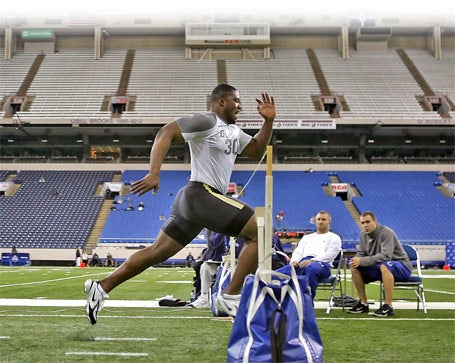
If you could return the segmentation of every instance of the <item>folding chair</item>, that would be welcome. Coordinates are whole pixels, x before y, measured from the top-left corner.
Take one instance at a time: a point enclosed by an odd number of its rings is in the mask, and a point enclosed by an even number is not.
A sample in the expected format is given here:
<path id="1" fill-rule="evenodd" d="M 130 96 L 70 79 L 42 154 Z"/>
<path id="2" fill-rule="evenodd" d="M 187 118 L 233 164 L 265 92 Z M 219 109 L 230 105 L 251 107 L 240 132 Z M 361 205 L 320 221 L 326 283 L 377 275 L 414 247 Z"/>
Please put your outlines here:
<path id="1" fill-rule="evenodd" d="M 416 296 L 417 308 L 417 312 L 420 307 L 420 303 L 422 303 L 424 313 L 427 313 L 426 300 L 425 301 L 424 287 L 422 277 L 421 267 L 419 254 L 415 248 L 409 245 L 403 245 L 404 250 L 408 255 L 410 261 L 413 266 L 416 265 L 417 275 L 413 275 L 406 281 L 395 281 L 394 286 L 395 288 L 403 290 L 413 290 Z M 382 306 L 383 301 L 385 298 L 385 293 L 383 284 L 381 281 L 380 286 L 380 306 Z M 399 297 L 403 300 L 406 300 L 406 298 Z"/>
<path id="2" fill-rule="evenodd" d="M 328 307 L 326 311 L 326 315 L 330 313 L 332 306 L 334 306 L 334 300 L 336 291 L 339 291 L 340 295 L 340 299 L 342 302 L 342 306 L 343 312 L 345 308 L 343 296 L 343 285 L 341 279 L 341 268 L 343 264 L 343 251 L 340 252 L 335 259 L 333 263 L 333 266 L 336 270 L 335 274 L 333 274 L 327 278 L 323 279 L 319 284 L 317 288 L 318 291 L 330 291 L 330 297 L 328 303 Z"/>

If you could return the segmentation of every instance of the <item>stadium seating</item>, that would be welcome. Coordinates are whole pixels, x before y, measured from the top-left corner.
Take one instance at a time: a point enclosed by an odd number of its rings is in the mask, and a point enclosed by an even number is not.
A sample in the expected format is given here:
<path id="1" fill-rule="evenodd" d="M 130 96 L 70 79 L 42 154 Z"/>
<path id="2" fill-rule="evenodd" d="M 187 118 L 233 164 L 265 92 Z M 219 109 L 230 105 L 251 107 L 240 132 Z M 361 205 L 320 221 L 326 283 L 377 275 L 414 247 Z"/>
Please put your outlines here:
<path id="1" fill-rule="evenodd" d="M 444 49 L 444 54 L 442 58 L 437 60 L 428 51 L 420 49 L 405 49 L 408 55 L 435 93 L 440 94 L 448 95 L 451 100 L 455 100 L 455 74 L 454 70 L 455 60 L 455 49 Z M 455 113 L 452 111 L 450 116 L 455 117 Z"/>
<path id="2" fill-rule="evenodd" d="M 115 172 L 111 171 L 33 171 L 19 171 L 13 181 L 21 186 L 13 196 L 0 196 L 0 205 L 2 212 L 2 221 L 0 247 L 9 249 L 13 245 L 20 249 L 41 248 L 65 248 L 74 249 L 85 244 L 103 201 L 103 197 L 95 195 L 96 187 L 102 183 L 111 181 Z"/>
<path id="3" fill-rule="evenodd" d="M 107 50 L 101 60 L 94 60 L 93 51 L 87 49 L 62 49 L 56 54 L 47 54 L 28 91 L 29 94 L 33 94 L 35 98 L 28 111 L 21 112 L 21 118 L 26 119 L 30 117 L 51 118 L 60 117 L 89 117 L 93 118 L 102 117 L 110 117 L 110 111 L 101 111 L 101 106 L 106 95 L 114 95 L 116 91 L 121 77 L 126 50 Z"/>
<path id="4" fill-rule="evenodd" d="M 353 217 L 346 208 L 341 198 L 327 195 L 324 190 L 335 174 L 340 182 L 354 185 L 361 195 L 353 198 L 353 203 L 360 212 L 371 210 L 376 212 L 379 222 L 394 229 L 403 244 L 422 245 L 447 245 L 446 253 L 449 264 L 453 265 L 454 223 L 454 198 L 444 197 L 438 189 L 440 172 L 334 172 L 274 171 L 273 215 L 284 210 L 283 222 L 274 221 L 274 227 L 287 235 L 295 234 L 293 238 L 298 238 L 301 232 L 316 229 L 310 220 L 319 210 L 328 210 L 334 218 L 331 229 L 340 235 L 345 249 L 354 249 L 360 231 Z M 47 248 L 73 249 L 84 245 L 99 213 L 104 197 L 95 193 L 96 187 L 105 182 L 112 181 L 115 171 L 26 171 L 2 170 L 0 180 L 12 179 L 21 186 L 13 196 L 0 195 L 0 205 L 2 216 L 0 247 L 9 249 L 13 245 L 20 249 Z M 170 214 L 172 204 L 179 189 L 188 182 L 190 171 L 163 171 L 161 175 L 161 188 L 155 197 L 149 193 L 139 197 L 132 195 L 121 195 L 116 197 L 100 235 L 99 244 L 143 245 L 154 241 L 164 221 Z M 233 171 L 231 181 L 236 183 L 239 199 L 255 207 L 264 206 L 265 184 L 265 171 Z M 126 186 L 146 175 L 147 170 L 126 170 L 121 177 Z M 144 206 L 143 211 L 138 208 L 141 201 Z"/>
<path id="5" fill-rule="evenodd" d="M 440 120 L 440 115 L 436 112 L 423 111 L 416 99 L 415 95 L 421 95 L 422 91 L 399 57 L 394 49 L 390 49 L 386 52 L 375 52 L 355 51 L 351 50 L 349 59 L 344 59 L 338 56 L 336 50 L 330 49 L 316 49 L 315 51 L 331 91 L 344 96 L 351 111 L 341 111 L 341 116 L 350 118 L 425 119 Z"/>
<path id="6" fill-rule="evenodd" d="M 434 182 L 439 181 L 439 174 L 435 172 L 338 172 L 338 176 L 342 182 L 355 184 L 362 196 L 352 198 L 359 212 L 370 210 L 375 212 L 380 223 L 389 226 L 395 231 L 403 243 L 412 243 L 417 241 L 438 242 L 445 242 L 453 240 L 455 205 L 453 198 L 444 197 L 435 187 Z"/>
<path id="7" fill-rule="evenodd" d="M 316 120 L 329 120 L 330 118 L 327 112 L 316 111 L 312 102 L 311 95 L 320 93 L 319 87 L 304 49 L 280 49 L 274 49 L 274 57 L 268 60 L 258 59 L 253 62 L 247 62 L 240 60 L 226 60 L 226 68 L 229 82 L 236 86 L 244 97 L 242 106 L 243 110 L 241 115 L 242 119 L 251 120 L 257 120 L 256 102 L 253 100 L 266 90 L 273 95 L 279 107 L 279 120 L 294 120 L 303 117 Z"/>
<path id="8" fill-rule="evenodd" d="M 126 243 L 133 244 L 150 243 L 154 242 L 159 230 L 164 222 L 164 218 L 168 218 L 171 210 L 172 203 L 178 190 L 186 183 L 189 177 L 189 172 L 185 171 L 162 171 L 161 176 L 161 183 L 159 192 L 153 197 L 150 193 L 140 197 L 131 195 L 116 197 L 114 207 L 109 214 L 101 235 L 99 239 L 99 243 Z M 146 171 L 126 170 L 122 176 L 122 180 L 127 186 L 133 181 L 141 179 L 147 172 Z M 144 209 L 139 211 L 138 207 L 141 201 L 144 205 Z M 135 209 L 129 210 L 130 205 Z"/>
<path id="9" fill-rule="evenodd" d="M 14 61 L 8 61 L 4 59 L 4 48 L 0 48 L 0 95 L 14 95 L 20 87 L 23 80 L 27 74 L 37 54 L 29 53 L 25 53 L 22 51 L 16 51 L 14 54 Z"/>
<path id="10" fill-rule="evenodd" d="M 445 171 L 444 176 L 450 181 L 448 182 L 455 183 L 455 172 L 446 172 Z"/>
<path id="11" fill-rule="evenodd" d="M 218 84 L 217 77 L 216 61 L 199 62 L 195 60 L 185 60 L 184 49 L 159 48 L 157 49 L 137 49 L 128 88 L 128 94 L 136 96 L 136 106 L 134 111 L 125 111 L 125 117 L 173 117 L 190 113 L 202 112 L 207 110 L 207 97 L 214 84 Z"/>
<path id="12" fill-rule="evenodd" d="M 360 212 L 367 210 L 375 211 L 380 222 L 394 229 L 404 244 L 444 244 L 453 240 L 453 199 L 442 196 L 433 184 L 438 178 L 438 173 L 432 172 L 336 172 L 341 182 L 353 183 L 362 195 L 353 198 L 353 202 Z M 325 194 L 323 186 L 330 183 L 329 172 L 284 172 L 274 171 L 274 198 L 273 205 L 274 215 L 281 210 L 285 212 L 283 222 L 274 221 L 274 227 L 285 232 L 314 230 L 315 226 L 309 220 L 320 210 L 327 210 L 331 213 L 333 221 L 331 230 L 341 235 L 344 249 L 354 248 L 360 232 L 356 222 L 347 210 L 340 197 L 332 197 Z M 164 220 L 160 216 L 168 217 L 176 193 L 188 180 L 189 172 L 175 171 L 163 171 L 161 178 L 161 187 L 157 196 L 145 195 L 140 198 L 131 195 L 121 197 L 123 203 L 116 205 L 116 210 L 111 211 L 100 238 L 99 243 L 118 243 L 135 244 L 153 242 Z M 255 207 L 264 206 L 265 184 L 265 175 L 263 171 L 259 171 L 254 174 L 250 171 L 234 171 L 230 180 L 238 185 L 239 199 Z M 127 170 L 123 176 L 123 181 L 127 184 L 144 176 L 147 171 Z M 137 209 L 139 202 L 143 202 L 145 206 L 143 212 Z M 133 212 L 127 210 L 130 201 L 134 208 Z"/>
<path id="13" fill-rule="evenodd" d="M 350 50 L 350 59 L 343 59 L 335 49 L 314 49 L 331 92 L 343 96 L 351 110 L 342 110 L 339 116 L 349 118 L 375 118 L 440 120 L 440 115 L 435 111 L 423 111 L 415 97 L 423 93 L 394 48 L 384 52 Z M 104 97 L 115 94 L 121 77 L 126 54 L 126 49 L 107 49 L 101 59 L 95 60 L 92 51 L 87 49 L 61 49 L 54 54 L 47 54 L 28 91 L 35 98 L 28 111 L 21 111 L 22 118 L 91 117 L 110 117 L 110 110 L 101 111 Z M 216 60 L 185 59 L 184 48 L 155 48 L 151 49 L 136 49 L 127 91 L 128 95 L 135 97 L 134 110 L 126 110 L 124 117 L 175 117 L 179 115 L 204 111 L 207 107 L 207 97 L 214 84 L 218 83 L 219 77 Z M 302 118 L 313 120 L 331 120 L 327 112 L 316 110 L 311 97 L 321 92 L 305 49 L 285 48 L 275 48 L 271 58 L 249 61 L 230 59 L 225 60 L 227 81 L 241 90 L 243 97 L 243 111 L 241 117 L 245 120 L 257 120 L 255 97 L 265 90 L 273 94 L 279 106 L 279 120 L 294 120 Z M 437 60 L 427 50 L 405 50 L 434 90 L 454 99 L 452 66 L 455 52 L 449 49 L 445 51 L 443 59 Z M 0 75 L 0 95 L 14 94 L 18 89 L 36 55 L 16 51 L 10 61 L 1 60 L 1 67 L 7 70 Z"/>

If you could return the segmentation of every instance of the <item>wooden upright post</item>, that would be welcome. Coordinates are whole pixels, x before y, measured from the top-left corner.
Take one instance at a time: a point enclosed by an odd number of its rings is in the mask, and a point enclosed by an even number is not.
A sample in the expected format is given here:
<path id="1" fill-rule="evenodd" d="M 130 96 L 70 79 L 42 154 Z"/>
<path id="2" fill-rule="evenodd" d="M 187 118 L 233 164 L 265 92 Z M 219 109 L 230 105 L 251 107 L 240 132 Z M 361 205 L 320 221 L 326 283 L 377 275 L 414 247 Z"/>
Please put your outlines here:
<path id="1" fill-rule="evenodd" d="M 272 264 L 271 262 L 272 258 L 271 254 L 272 250 L 273 222 L 272 213 L 273 215 L 273 177 L 272 173 L 273 153 L 273 146 L 269 145 L 267 148 L 267 158 L 266 156 L 267 163 L 265 185 L 265 199 L 264 232 L 264 268 L 271 270 L 272 268 Z"/>

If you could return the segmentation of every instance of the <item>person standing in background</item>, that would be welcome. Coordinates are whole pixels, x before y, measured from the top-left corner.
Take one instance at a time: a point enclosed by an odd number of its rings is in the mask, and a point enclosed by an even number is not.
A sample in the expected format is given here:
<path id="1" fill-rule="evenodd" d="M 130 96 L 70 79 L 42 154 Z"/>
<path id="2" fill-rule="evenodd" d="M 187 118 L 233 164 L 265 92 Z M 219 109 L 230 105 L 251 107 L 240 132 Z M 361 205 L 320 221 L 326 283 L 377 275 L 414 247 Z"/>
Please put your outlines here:
<path id="1" fill-rule="evenodd" d="M 80 247 L 78 247 L 76 251 L 76 256 L 75 261 L 76 267 L 80 267 L 82 261 Z"/>

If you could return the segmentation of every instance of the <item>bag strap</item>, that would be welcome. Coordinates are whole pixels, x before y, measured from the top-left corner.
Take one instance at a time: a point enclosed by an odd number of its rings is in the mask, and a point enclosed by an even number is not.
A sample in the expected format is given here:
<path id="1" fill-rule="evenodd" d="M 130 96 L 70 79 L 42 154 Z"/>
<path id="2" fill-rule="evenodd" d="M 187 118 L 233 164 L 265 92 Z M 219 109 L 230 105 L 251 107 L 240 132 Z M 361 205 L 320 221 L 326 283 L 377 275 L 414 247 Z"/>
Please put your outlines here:
<path id="1" fill-rule="evenodd" d="M 284 311 L 279 307 L 273 312 L 271 316 L 269 329 L 270 333 L 271 350 L 271 354 L 272 362 L 283 363 L 283 352 L 286 338 L 287 322 L 287 317 Z M 274 324 L 276 320 L 277 324 Z M 277 317 L 275 316 L 280 315 Z M 277 329 L 274 328 L 277 327 Z"/>
<path id="2" fill-rule="evenodd" d="M 219 293 L 221 293 L 221 288 L 227 279 L 230 277 L 231 271 L 230 267 L 232 263 L 230 260 L 227 260 L 223 262 L 222 261 L 221 268 L 219 283 L 220 289 Z"/>
<path id="3" fill-rule="evenodd" d="M 277 254 L 282 255 L 286 261 L 286 262 L 290 262 L 290 257 L 285 253 L 274 248 L 272 248 L 272 255 Z"/>
<path id="4" fill-rule="evenodd" d="M 291 277 L 294 282 L 295 290 L 291 290 L 290 293 L 291 298 L 292 298 L 297 309 L 297 313 L 299 318 L 299 340 L 303 347 L 306 353 L 307 363 L 313 363 L 313 357 L 309 346 L 303 334 L 303 327 L 305 315 L 304 312 L 304 306 L 303 291 L 301 291 L 299 282 L 298 281 L 298 277 L 294 267 L 291 264 Z M 310 294 L 310 290 L 308 285 L 307 289 L 307 293 Z"/>
<path id="5" fill-rule="evenodd" d="M 261 288 L 259 282 L 265 277 L 271 277 L 273 276 L 285 281 L 292 279 L 297 280 L 297 275 L 295 271 L 295 268 L 291 267 L 291 276 L 272 270 L 263 270 L 258 268 L 254 276 L 253 285 L 251 291 L 251 301 L 249 302 L 246 320 L 246 327 L 248 334 L 248 340 L 244 350 L 243 363 L 248 363 L 250 353 L 254 340 L 251 322 L 253 318 L 259 309 L 267 294 L 278 304 L 278 307 L 272 315 L 270 327 L 272 353 L 272 362 L 282 362 L 283 347 L 286 342 L 286 329 L 287 323 L 286 316 L 283 314 L 279 319 L 277 333 L 273 333 L 274 337 L 272 338 L 272 331 L 275 331 L 274 325 L 275 317 L 275 313 L 282 312 L 281 305 L 286 295 L 289 295 L 295 304 L 298 294 L 290 288 L 289 284 L 285 284 L 282 286 L 281 301 L 278 301 L 273 292 L 267 285 Z M 299 315 L 299 320 L 303 321 L 303 314 Z M 275 356 L 279 360 L 275 360 Z"/>
<path id="6" fill-rule="evenodd" d="M 246 319 L 246 326 L 249 338 L 244 352 L 243 363 L 248 363 L 250 351 L 253 344 L 253 335 L 251 327 L 251 322 L 254 316 L 267 295 L 271 296 L 278 304 L 279 307 L 287 294 L 292 301 L 296 309 L 299 328 L 298 331 L 299 340 L 305 351 L 307 360 L 308 363 L 312 363 L 313 361 L 311 350 L 303 334 L 304 314 L 304 302 L 303 295 L 304 291 L 301 290 L 298 276 L 293 265 L 291 265 L 291 276 L 272 270 L 263 270 L 258 268 L 254 276 L 253 288 L 251 293 L 252 299 L 249 303 L 247 316 Z M 289 283 L 282 286 L 281 301 L 278 301 L 274 295 L 269 293 L 269 288 L 266 286 L 259 290 L 259 282 L 264 277 L 269 277 L 274 276 L 284 280 L 292 280 L 292 287 Z M 307 292 L 309 294 L 309 287 Z"/>

